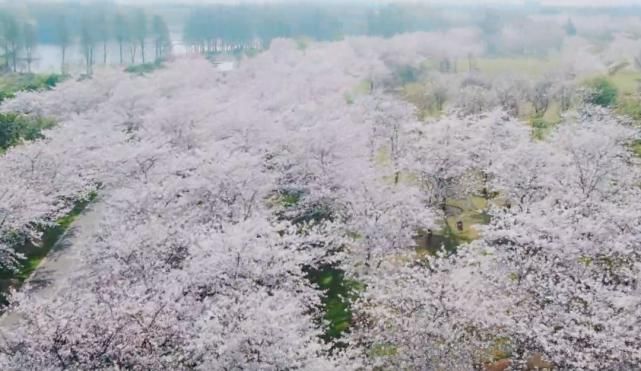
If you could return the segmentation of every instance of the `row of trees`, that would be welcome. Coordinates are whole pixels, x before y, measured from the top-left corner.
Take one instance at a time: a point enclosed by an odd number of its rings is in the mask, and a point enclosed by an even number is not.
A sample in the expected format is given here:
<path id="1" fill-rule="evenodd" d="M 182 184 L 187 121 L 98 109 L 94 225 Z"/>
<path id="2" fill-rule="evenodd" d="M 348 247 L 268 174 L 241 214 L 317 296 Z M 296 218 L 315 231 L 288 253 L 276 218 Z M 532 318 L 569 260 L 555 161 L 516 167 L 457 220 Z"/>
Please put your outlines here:
<path id="1" fill-rule="evenodd" d="M 3 54 L 3 70 L 8 71 L 17 72 L 19 66 L 19 62 L 25 61 L 27 65 L 27 71 L 30 72 L 32 63 L 34 58 L 34 50 L 37 44 L 36 26 L 32 20 L 20 20 L 8 13 L 0 13 L 0 42 L 2 46 Z"/>
<path id="2" fill-rule="evenodd" d="M 291 38 L 305 36 L 320 40 L 336 40 L 342 33 L 342 27 L 338 18 L 325 9 L 312 7 L 293 6 L 289 5 L 285 6 L 221 6 L 197 8 L 193 9 L 184 26 L 184 41 L 198 51 L 203 52 L 216 52 L 248 48 L 268 47 L 271 40 L 278 37 Z"/>
<path id="3" fill-rule="evenodd" d="M 102 9 L 100 6 L 98 10 L 86 9 L 82 16 L 57 12 L 54 26 L 49 25 L 50 19 L 44 17 L 42 26 L 52 35 L 45 35 L 48 43 L 54 43 L 61 48 L 60 68 L 62 73 L 67 72 L 69 50 L 79 46 L 86 68 L 86 73 L 91 74 L 96 63 L 108 64 L 109 60 L 110 45 L 118 44 L 118 64 L 126 64 L 145 63 L 149 61 L 147 46 L 151 41 L 154 51 L 153 60 L 160 60 L 166 57 L 171 49 L 170 29 L 164 19 L 158 15 L 151 17 L 142 9 Z M 37 20 L 43 16 L 38 14 L 33 18 L 8 11 L 4 11 L 0 16 L 0 42 L 3 52 L 4 71 L 18 72 L 23 62 L 27 72 L 31 72 L 32 64 L 36 58 L 36 51 L 39 36 L 44 38 Z M 100 61 L 97 57 L 96 49 L 101 49 Z"/>
<path id="4" fill-rule="evenodd" d="M 82 51 L 87 69 L 86 73 L 91 75 L 93 66 L 96 62 L 95 53 L 96 45 L 102 45 L 102 64 L 108 64 L 108 44 L 115 41 L 118 46 L 118 64 L 135 64 L 138 59 L 143 65 L 149 61 L 146 57 L 146 46 L 151 38 L 153 44 L 155 61 L 159 61 L 166 57 L 171 50 L 171 40 L 168 26 L 161 16 L 154 15 L 150 22 L 148 16 L 144 10 L 136 9 L 128 13 L 119 12 L 111 16 L 100 14 L 85 17 L 82 22 L 79 38 Z M 60 22 L 59 39 L 62 50 L 62 69 L 65 64 L 65 51 L 69 44 L 70 39 L 66 21 L 63 17 Z M 129 59 L 125 59 L 128 51 Z"/>
<path id="5" fill-rule="evenodd" d="M 288 5 L 213 6 L 193 8 L 184 26 L 184 40 L 196 50 L 203 52 L 215 52 L 247 48 L 268 47 L 271 40 L 279 37 L 288 38 L 307 37 L 322 41 L 339 39 L 344 35 L 371 35 L 389 37 L 399 33 L 432 30 L 446 26 L 448 23 L 437 10 L 421 5 L 390 5 L 373 9 L 365 7 L 348 5 L 329 7 L 305 6 Z"/>
<path id="6" fill-rule="evenodd" d="M 416 4 L 392 4 L 376 7 L 303 7 L 287 5 L 211 6 L 192 9 L 184 27 L 184 41 L 195 50 L 205 53 L 226 51 L 239 49 L 268 47 L 271 40 L 278 37 L 292 38 L 307 37 L 319 40 L 336 40 L 345 35 L 365 35 L 387 37 L 409 32 L 425 32 L 462 27 L 477 28 L 487 44 L 489 53 L 546 55 L 550 50 L 559 48 L 565 35 L 576 36 L 576 29 L 570 19 L 565 26 L 550 22 L 534 21 L 525 14 L 489 9 L 478 9 L 477 13 L 464 15 L 460 21 L 451 20 L 442 9 Z M 521 32 L 525 27 L 527 36 Z"/>

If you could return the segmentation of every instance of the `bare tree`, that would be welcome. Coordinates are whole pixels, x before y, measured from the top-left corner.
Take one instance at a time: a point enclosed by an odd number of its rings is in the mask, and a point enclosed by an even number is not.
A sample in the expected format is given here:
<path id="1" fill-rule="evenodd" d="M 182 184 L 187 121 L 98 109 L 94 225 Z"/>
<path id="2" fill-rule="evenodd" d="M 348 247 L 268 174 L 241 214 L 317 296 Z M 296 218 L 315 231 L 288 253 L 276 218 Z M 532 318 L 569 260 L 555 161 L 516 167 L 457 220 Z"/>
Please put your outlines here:
<path id="1" fill-rule="evenodd" d="M 163 59 L 171 46 L 171 44 L 168 26 L 162 17 L 156 15 L 153 19 L 153 24 L 152 28 L 155 46 L 155 59 L 158 61 Z"/>
<path id="2" fill-rule="evenodd" d="M 58 43 L 61 49 L 61 72 L 63 75 L 66 71 L 65 62 L 67 48 L 68 48 L 71 42 L 71 37 L 68 26 L 66 18 L 63 14 L 58 20 L 57 25 L 57 33 Z"/>
<path id="3" fill-rule="evenodd" d="M 17 68 L 17 55 L 20 43 L 20 27 L 15 17 L 10 14 L 3 14 L 1 18 L 2 26 L 2 36 L 4 44 L 5 69 L 16 72 Z"/>
<path id="4" fill-rule="evenodd" d="M 86 66 L 86 75 L 88 76 L 92 75 L 93 71 L 94 58 L 95 44 L 94 36 L 90 27 L 90 21 L 87 17 L 83 21 L 81 32 L 81 44 Z"/>
<path id="5" fill-rule="evenodd" d="M 550 103 L 550 90 L 553 84 L 548 80 L 544 80 L 536 83 L 530 92 L 529 96 L 529 100 L 533 107 L 535 115 L 540 117 L 544 115 L 547 111 Z"/>
<path id="6" fill-rule="evenodd" d="M 140 47 L 141 53 L 141 60 L 144 65 L 145 61 L 145 44 L 147 36 L 147 18 L 144 10 L 138 9 L 133 16 L 132 30 L 134 42 L 138 43 Z"/>
<path id="7" fill-rule="evenodd" d="M 25 59 L 27 63 L 27 71 L 31 74 L 31 67 L 33 60 L 33 52 L 36 47 L 37 43 L 36 28 L 35 24 L 31 22 L 26 22 L 23 26 L 23 39 L 24 43 Z"/>
<path id="8" fill-rule="evenodd" d="M 130 33 L 130 25 L 127 18 L 125 14 L 121 13 L 117 13 L 115 17 L 114 22 L 114 28 L 115 26 L 114 34 L 119 46 L 119 62 L 122 66 L 123 62 L 123 43 L 130 41 L 131 36 Z"/>

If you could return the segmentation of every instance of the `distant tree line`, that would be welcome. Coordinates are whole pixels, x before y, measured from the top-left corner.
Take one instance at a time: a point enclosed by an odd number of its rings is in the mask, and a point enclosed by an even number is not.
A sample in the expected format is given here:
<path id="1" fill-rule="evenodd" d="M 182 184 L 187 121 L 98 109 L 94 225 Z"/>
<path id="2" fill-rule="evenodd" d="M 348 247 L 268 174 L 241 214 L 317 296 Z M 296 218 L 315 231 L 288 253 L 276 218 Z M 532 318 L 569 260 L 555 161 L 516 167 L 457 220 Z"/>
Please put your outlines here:
<path id="1" fill-rule="evenodd" d="M 17 72 L 24 66 L 29 73 L 35 57 L 35 52 L 38 43 L 58 45 L 61 49 L 60 72 L 67 73 L 69 49 L 79 45 L 87 75 L 93 73 L 93 66 L 98 63 L 107 64 L 110 50 L 109 45 L 114 43 L 118 45 L 118 63 L 122 65 L 151 62 L 146 57 L 146 49 L 150 44 L 154 51 L 154 59 L 158 62 L 167 56 L 171 48 L 171 42 L 169 28 L 162 16 L 149 14 L 142 8 L 118 7 L 108 4 L 97 4 L 92 6 L 49 4 L 27 6 L 27 11 L 22 8 L 18 11 L 12 8 L 0 10 L 0 43 L 2 67 L 3 72 Z"/>
<path id="2" fill-rule="evenodd" d="M 30 72 L 33 59 L 33 51 L 36 47 L 37 41 L 35 26 L 31 20 L 24 20 L 18 19 L 7 13 L 2 12 L 0 15 L 0 44 L 2 51 L 2 70 L 7 71 L 16 72 L 18 68 L 19 62 L 24 60 L 27 65 L 27 70 Z"/>
<path id="3" fill-rule="evenodd" d="M 206 53 L 229 51 L 251 48 L 267 47 L 273 38 L 306 36 L 323 41 L 338 39 L 342 33 L 342 28 L 340 20 L 325 9 L 311 7 L 307 8 L 300 6 L 288 6 L 285 10 L 283 6 L 220 6 L 213 6 L 193 8 L 184 26 L 184 41 L 195 50 Z"/>
<path id="4" fill-rule="evenodd" d="M 571 17 L 565 24 L 532 20 L 532 15 L 569 14 L 553 7 L 539 7 L 515 6 L 493 7 L 481 6 L 457 7 L 449 5 L 436 6 L 417 3 L 394 3 L 382 5 L 369 5 L 348 3 L 327 5 L 309 3 L 304 5 L 288 4 L 218 5 L 182 7 L 189 12 L 183 21 L 183 41 L 194 51 L 205 54 L 267 48 L 273 38 L 309 38 L 321 41 L 337 40 L 345 36 L 372 36 L 388 38 L 402 33 L 443 31 L 454 28 L 476 28 L 486 44 L 487 54 L 494 55 L 524 54 L 531 55 L 542 55 L 559 48 L 564 37 L 577 35 L 577 29 Z"/>
<path id="5" fill-rule="evenodd" d="M 378 7 L 340 5 L 332 7 L 323 7 L 311 5 L 273 4 L 275 5 L 223 5 L 196 7 L 192 8 L 184 26 L 184 41 L 196 51 L 207 53 L 225 52 L 250 48 L 268 47 L 273 38 L 290 38 L 307 37 L 321 41 L 336 40 L 345 35 L 370 35 L 388 37 L 404 32 L 421 31 L 430 31 L 447 25 L 446 21 L 439 17 L 439 13 L 426 6 L 394 4 Z"/>

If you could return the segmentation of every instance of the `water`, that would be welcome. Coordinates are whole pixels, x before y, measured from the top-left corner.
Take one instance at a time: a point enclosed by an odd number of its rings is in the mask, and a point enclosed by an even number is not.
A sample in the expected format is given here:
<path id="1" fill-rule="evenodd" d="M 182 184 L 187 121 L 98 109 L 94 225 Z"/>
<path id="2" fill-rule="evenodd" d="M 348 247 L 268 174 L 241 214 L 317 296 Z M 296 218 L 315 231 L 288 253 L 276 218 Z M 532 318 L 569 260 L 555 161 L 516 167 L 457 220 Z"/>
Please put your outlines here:
<path id="1" fill-rule="evenodd" d="M 31 67 L 32 72 L 39 73 L 59 73 L 61 69 L 62 57 L 62 51 L 59 45 L 46 44 L 38 45 L 34 53 L 34 60 Z M 74 45 L 67 48 L 65 58 L 65 63 L 67 67 L 67 71 L 73 74 L 82 73 L 85 69 L 85 62 L 81 46 L 79 45 Z M 107 55 L 106 64 L 111 65 L 120 65 L 120 49 L 117 42 L 109 42 L 107 45 Z M 188 50 L 182 42 L 182 34 L 172 34 L 172 56 L 183 56 L 187 54 Z M 105 61 L 103 43 L 95 44 L 94 58 L 96 66 L 103 65 Z M 145 62 L 153 62 L 155 58 L 154 40 L 148 40 L 145 44 Z M 123 64 L 130 64 L 133 48 L 127 44 L 123 44 Z M 135 64 L 143 63 L 140 57 L 140 48 L 138 45 L 135 51 L 136 55 Z M 27 62 L 22 62 L 18 68 L 20 72 L 27 72 Z"/>

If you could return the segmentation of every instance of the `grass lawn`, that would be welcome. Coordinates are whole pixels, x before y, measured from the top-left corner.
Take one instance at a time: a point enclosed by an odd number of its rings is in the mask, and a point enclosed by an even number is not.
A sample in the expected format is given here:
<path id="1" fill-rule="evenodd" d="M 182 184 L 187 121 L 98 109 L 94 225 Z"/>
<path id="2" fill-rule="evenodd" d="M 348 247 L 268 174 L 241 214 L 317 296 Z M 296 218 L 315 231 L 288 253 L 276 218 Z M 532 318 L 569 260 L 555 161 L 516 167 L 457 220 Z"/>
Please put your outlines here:
<path id="1" fill-rule="evenodd" d="M 611 76 L 608 76 L 608 80 L 614 84 L 617 88 L 619 90 L 619 94 L 624 95 L 631 95 L 636 94 L 639 84 L 641 81 L 641 72 L 629 70 L 623 70 Z"/>
<path id="2" fill-rule="evenodd" d="M 12 73 L 0 75 L 0 101 L 14 96 L 18 91 L 26 91 L 45 90 L 53 87 L 64 79 L 64 75 L 54 74 L 25 74 Z"/>
<path id="3" fill-rule="evenodd" d="M 447 200 L 448 215 L 444 224 L 441 229 L 433 232 L 432 243 L 428 244 L 424 233 L 419 233 L 417 240 L 417 245 L 416 252 L 419 258 L 435 254 L 443 245 L 446 251 L 453 251 L 461 244 L 469 242 L 479 238 L 479 232 L 476 226 L 489 223 L 489 217 L 484 211 L 488 205 L 488 201 L 484 198 L 479 196 L 471 196 L 465 199 L 461 199 L 457 200 L 453 199 Z M 463 226 L 462 230 L 458 230 L 458 222 L 462 222 Z"/>

